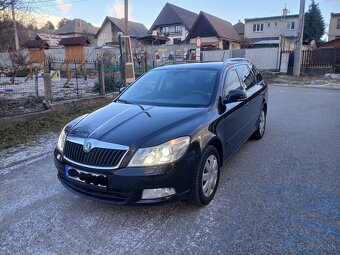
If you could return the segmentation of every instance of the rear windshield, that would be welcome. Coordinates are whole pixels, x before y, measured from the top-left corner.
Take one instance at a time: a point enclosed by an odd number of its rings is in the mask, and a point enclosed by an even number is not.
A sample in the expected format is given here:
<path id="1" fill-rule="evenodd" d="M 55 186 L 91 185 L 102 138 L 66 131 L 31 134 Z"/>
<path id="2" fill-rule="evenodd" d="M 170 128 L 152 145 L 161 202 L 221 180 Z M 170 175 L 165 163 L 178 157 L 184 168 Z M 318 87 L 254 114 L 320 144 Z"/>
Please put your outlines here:
<path id="1" fill-rule="evenodd" d="M 158 106 L 183 107 L 206 107 L 211 103 L 215 90 L 218 73 L 218 70 L 214 69 L 191 69 L 162 69 L 150 71 L 138 80 L 125 91 L 119 98 L 134 104 L 141 104 Z"/>

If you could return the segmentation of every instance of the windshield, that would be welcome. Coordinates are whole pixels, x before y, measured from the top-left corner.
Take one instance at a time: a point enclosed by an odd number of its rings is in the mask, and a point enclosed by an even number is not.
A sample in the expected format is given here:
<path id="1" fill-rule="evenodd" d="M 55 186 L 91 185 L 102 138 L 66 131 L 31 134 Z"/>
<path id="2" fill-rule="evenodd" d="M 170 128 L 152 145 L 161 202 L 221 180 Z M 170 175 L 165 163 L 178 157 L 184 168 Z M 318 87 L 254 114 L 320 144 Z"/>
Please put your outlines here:
<path id="1" fill-rule="evenodd" d="M 215 85 L 218 74 L 218 70 L 214 69 L 189 69 L 163 69 L 151 71 L 139 79 L 124 92 L 118 99 L 118 101 L 127 102 L 134 104 L 141 104 L 158 106 L 181 107 L 205 107 L 209 105 L 213 97 Z"/>

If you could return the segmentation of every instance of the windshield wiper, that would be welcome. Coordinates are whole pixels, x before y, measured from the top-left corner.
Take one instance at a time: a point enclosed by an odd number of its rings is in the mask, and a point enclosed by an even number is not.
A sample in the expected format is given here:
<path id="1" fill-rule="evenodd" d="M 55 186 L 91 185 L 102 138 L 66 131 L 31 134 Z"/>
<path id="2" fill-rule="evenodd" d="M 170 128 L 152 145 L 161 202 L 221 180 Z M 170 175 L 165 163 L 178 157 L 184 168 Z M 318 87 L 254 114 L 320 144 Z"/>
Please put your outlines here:
<path id="1" fill-rule="evenodd" d="M 133 104 L 133 103 L 127 100 L 123 99 L 117 99 L 116 101 L 122 102 L 126 104 Z"/>
<path id="2" fill-rule="evenodd" d="M 126 104 L 133 104 L 133 103 L 125 99 L 117 99 L 116 101 L 122 102 Z M 142 111 L 145 111 L 144 107 L 140 105 L 136 104 L 137 106 L 141 108 Z"/>

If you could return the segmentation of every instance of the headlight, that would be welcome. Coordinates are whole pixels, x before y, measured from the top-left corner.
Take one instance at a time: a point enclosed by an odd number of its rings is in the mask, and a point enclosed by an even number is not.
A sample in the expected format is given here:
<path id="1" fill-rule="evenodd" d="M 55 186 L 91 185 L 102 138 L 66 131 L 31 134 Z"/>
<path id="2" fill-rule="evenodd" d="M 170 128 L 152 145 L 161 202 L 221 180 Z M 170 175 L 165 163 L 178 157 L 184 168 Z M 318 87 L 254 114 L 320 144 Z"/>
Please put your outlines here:
<path id="1" fill-rule="evenodd" d="M 58 139 L 57 146 L 58 150 L 61 152 L 63 152 L 63 149 L 65 144 L 66 136 L 65 131 L 65 127 L 64 127 L 61 132 Z"/>
<path id="2" fill-rule="evenodd" d="M 154 166 L 168 163 L 172 163 L 184 155 L 190 142 L 190 137 L 181 137 L 169 141 L 160 145 L 153 147 L 145 148 L 141 148 L 137 150 L 130 162 L 128 166 L 131 167 Z"/>

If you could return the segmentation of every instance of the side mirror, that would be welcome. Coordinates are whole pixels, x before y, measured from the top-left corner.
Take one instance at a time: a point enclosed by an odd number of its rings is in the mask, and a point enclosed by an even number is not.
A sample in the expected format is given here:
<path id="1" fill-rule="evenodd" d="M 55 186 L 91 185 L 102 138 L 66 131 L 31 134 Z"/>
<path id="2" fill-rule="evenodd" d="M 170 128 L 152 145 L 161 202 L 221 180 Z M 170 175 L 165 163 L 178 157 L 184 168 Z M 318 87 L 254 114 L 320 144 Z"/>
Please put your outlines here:
<path id="1" fill-rule="evenodd" d="M 224 104 L 229 103 L 245 100 L 247 97 L 245 91 L 239 89 L 235 89 L 230 91 L 229 91 L 228 95 L 223 99 L 223 102 Z"/>
<path id="2" fill-rule="evenodd" d="M 125 91 L 127 87 L 121 87 L 119 90 L 119 94 L 121 94 Z"/>

